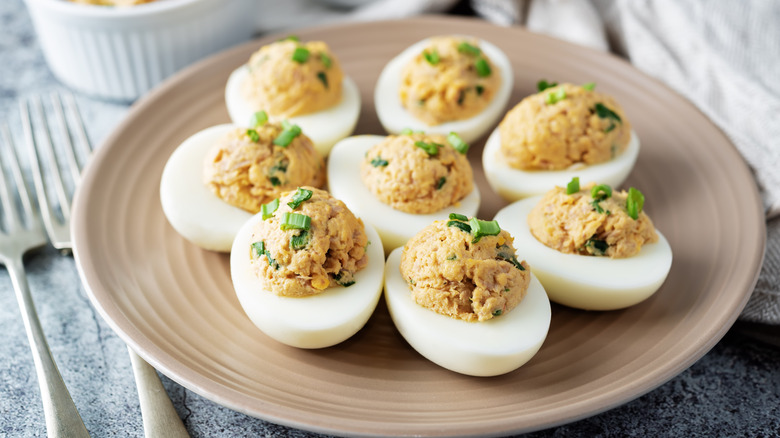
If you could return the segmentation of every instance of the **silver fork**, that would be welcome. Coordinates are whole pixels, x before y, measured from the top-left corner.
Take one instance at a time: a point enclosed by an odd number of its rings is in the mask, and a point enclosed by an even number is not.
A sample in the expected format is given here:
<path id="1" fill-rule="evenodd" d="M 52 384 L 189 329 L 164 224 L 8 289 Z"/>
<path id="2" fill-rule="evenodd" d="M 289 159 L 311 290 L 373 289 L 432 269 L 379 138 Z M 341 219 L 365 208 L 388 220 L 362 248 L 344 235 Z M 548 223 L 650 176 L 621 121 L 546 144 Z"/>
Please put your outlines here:
<path id="1" fill-rule="evenodd" d="M 9 151 L 7 161 L 13 175 L 14 183 L 8 178 L 0 165 L 0 200 L 4 221 L 4 232 L 0 232 L 0 260 L 6 267 L 11 278 L 22 315 L 32 353 L 43 404 L 48 437 L 89 437 L 88 432 L 63 381 L 49 348 L 36 312 L 25 274 L 22 257 L 27 251 L 43 246 L 46 242 L 46 237 L 42 226 L 39 211 L 32 203 L 23 178 L 8 126 L 3 124 L 2 135 Z M 17 197 L 12 192 L 12 184 L 16 186 Z M 21 212 L 17 206 L 21 204 Z"/>
<path id="2" fill-rule="evenodd" d="M 70 252 L 72 248 L 70 228 L 70 206 L 72 199 L 65 186 L 54 151 L 50 130 L 42 109 L 40 98 L 30 100 L 37 120 L 42 122 L 41 135 L 34 138 L 29 110 L 30 106 L 23 102 L 21 106 L 23 123 L 31 161 L 36 191 L 46 231 L 53 246 L 64 252 Z M 130 356 L 139 397 L 146 438 L 158 437 L 185 438 L 189 436 L 154 368 L 142 359 L 128 345 L 128 351 Z M 82 148 L 81 152 L 82 156 L 88 155 L 92 149 L 79 113 L 72 96 L 68 94 L 61 100 L 57 93 L 51 93 L 51 105 L 61 131 L 58 138 L 62 139 L 70 175 L 74 187 L 79 184 L 81 169 L 76 155 L 73 137 L 77 138 Z M 46 169 L 51 175 L 57 202 L 53 202 L 47 194 L 51 193 L 44 178 L 36 150 L 43 150 L 48 165 Z M 61 101 L 64 100 L 71 123 L 67 122 Z M 60 215 L 56 212 L 58 206 Z"/>

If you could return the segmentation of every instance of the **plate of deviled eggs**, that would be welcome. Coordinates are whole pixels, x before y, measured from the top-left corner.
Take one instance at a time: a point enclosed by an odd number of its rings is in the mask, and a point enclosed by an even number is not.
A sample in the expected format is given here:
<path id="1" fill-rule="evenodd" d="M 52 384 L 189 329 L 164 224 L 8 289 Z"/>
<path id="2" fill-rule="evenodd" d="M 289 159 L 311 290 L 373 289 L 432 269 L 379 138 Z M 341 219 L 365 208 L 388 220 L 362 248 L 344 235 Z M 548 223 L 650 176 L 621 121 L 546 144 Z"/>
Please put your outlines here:
<path id="1" fill-rule="evenodd" d="M 74 253 L 91 302 L 121 338 L 158 370 L 194 392 L 236 411 L 290 427 L 334 435 L 457 436 L 516 434 L 560 425 L 610 409 L 656 388 L 694 363 L 722 337 L 742 310 L 756 281 L 764 252 L 763 211 L 751 173 L 727 138 L 689 102 L 616 57 L 524 31 L 464 18 L 429 17 L 315 28 L 254 40 L 191 66 L 137 102 L 124 121 L 94 154 L 74 203 Z"/>

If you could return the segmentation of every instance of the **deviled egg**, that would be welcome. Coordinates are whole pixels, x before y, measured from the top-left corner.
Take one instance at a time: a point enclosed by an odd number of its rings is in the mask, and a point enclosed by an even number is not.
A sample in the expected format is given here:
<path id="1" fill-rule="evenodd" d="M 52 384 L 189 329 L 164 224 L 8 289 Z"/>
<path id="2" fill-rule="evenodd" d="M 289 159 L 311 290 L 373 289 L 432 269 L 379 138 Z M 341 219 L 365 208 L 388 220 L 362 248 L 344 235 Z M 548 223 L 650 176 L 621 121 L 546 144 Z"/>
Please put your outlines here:
<path id="1" fill-rule="evenodd" d="M 369 135 L 351 137 L 341 141 L 334 147 L 327 164 L 329 190 L 336 197 L 343 200 L 347 206 L 377 230 L 387 252 L 401 246 L 421 229 L 438 219 L 446 219 L 450 211 L 470 216 L 476 214 L 480 203 L 480 194 L 473 180 L 472 170 L 466 156 L 469 147 L 456 133 L 448 136 L 408 133 L 400 135 L 381 136 Z"/>
<path id="2" fill-rule="evenodd" d="M 594 90 L 595 85 L 550 84 L 540 80 L 539 93 L 527 97 L 509 111 L 488 139 L 483 150 L 482 161 L 488 183 L 504 199 L 511 201 L 545 193 L 561 181 L 567 181 L 577 175 L 583 183 L 596 181 L 615 186 L 620 185 L 632 170 L 638 156 L 640 143 L 623 110 L 612 97 Z"/>
<path id="3" fill-rule="evenodd" d="M 555 187 L 546 194 L 518 201 L 499 211 L 495 218 L 515 237 L 515 242 L 526 251 L 525 255 L 552 301 L 568 306 L 588 310 L 610 310 L 628 307 L 645 300 L 657 291 L 666 279 L 672 263 L 672 251 L 665 237 L 655 229 L 651 220 L 643 210 L 644 196 L 633 187 L 626 191 L 614 191 L 606 184 L 591 184 L 581 188 L 577 179 L 573 179 L 566 187 Z"/>
<path id="4" fill-rule="evenodd" d="M 326 156 L 334 144 L 352 133 L 358 120 L 361 103 L 360 93 L 356 83 L 343 72 L 338 59 L 324 42 L 316 41 L 303 43 L 292 37 L 262 47 L 254 53 L 246 64 L 233 71 L 227 82 L 225 96 L 229 116 L 234 124 L 244 126 L 249 123 L 254 113 L 261 110 L 266 111 L 271 120 L 287 120 L 300 126 L 313 141 L 316 149 L 321 155 Z"/>
<path id="5" fill-rule="evenodd" d="M 301 185 L 322 186 L 325 181 L 324 159 L 317 153 L 311 141 L 296 124 L 265 122 L 260 112 L 256 126 L 247 129 L 227 124 L 210 127 L 191 136 L 178 146 L 165 165 L 161 178 L 160 195 L 164 214 L 175 230 L 192 243 L 205 249 L 224 252 L 229 251 L 239 228 L 266 203 L 283 192 Z"/>
<path id="6" fill-rule="evenodd" d="M 416 43 L 403 51 L 389 62 L 380 74 L 375 89 L 375 107 L 380 122 L 388 133 L 397 134 L 408 128 L 417 131 L 422 130 L 432 133 L 447 134 L 455 131 L 467 142 L 472 142 L 487 132 L 500 117 L 510 97 L 513 85 L 513 73 L 510 61 L 500 49 L 491 43 L 471 37 L 458 35 L 432 37 Z"/>
<path id="7" fill-rule="evenodd" d="M 385 277 L 385 297 L 393 322 L 401 334 L 414 349 L 432 362 L 455 372 L 477 376 L 492 376 L 511 372 L 530 360 L 542 346 L 548 332 L 551 318 L 550 303 L 544 290 L 525 261 L 518 261 L 511 236 L 494 221 L 485 221 L 454 214 L 449 221 L 437 221 L 423 229 L 404 246 L 393 251 L 387 259 Z"/>
<path id="8" fill-rule="evenodd" d="M 374 311 L 382 291 L 383 280 L 384 254 L 380 240 L 372 227 L 363 224 L 343 203 L 324 191 L 311 187 L 301 187 L 277 198 L 243 225 L 235 239 L 230 256 L 231 278 L 241 306 L 255 325 L 268 336 L 282 343 L 299 348 L 324 348 L 344 341 L 360 330 Z"/>

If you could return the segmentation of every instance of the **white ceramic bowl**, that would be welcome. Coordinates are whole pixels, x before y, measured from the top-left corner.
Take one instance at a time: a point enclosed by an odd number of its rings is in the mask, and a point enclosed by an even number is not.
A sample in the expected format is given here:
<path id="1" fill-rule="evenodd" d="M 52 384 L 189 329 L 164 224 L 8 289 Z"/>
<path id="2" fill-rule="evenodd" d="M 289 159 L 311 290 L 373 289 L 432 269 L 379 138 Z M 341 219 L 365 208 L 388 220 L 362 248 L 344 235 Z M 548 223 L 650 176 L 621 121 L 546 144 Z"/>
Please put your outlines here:
<path id="1" fill-rule="evenodd" d="M 63 0 L 25 0 L 47 61 L 54 74 L 61 82 L 77 91 L 97 97 L 114 100 L 132 101 L 178 70 L 208 55 L 246 40 L 252 36 L 256 24 L 253 16 L 254 0 L 163 0 L 127 7 L 112 7 L 78 4 Z"/>

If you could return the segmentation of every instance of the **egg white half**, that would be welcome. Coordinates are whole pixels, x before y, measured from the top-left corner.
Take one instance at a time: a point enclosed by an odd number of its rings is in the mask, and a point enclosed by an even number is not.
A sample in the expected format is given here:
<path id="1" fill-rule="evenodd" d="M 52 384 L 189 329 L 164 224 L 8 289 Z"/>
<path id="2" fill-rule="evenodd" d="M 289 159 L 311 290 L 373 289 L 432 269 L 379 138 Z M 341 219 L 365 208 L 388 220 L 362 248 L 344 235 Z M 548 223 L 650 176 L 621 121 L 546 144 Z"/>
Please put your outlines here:
<path id="1" fill-rule="evenodd" d="M 361 103 L 360 92 L 355 82 L 350 78 L 345 76 L 342 83 L 342 98 L 339 103 L 332 107 L 313 113 L 287 118 L 292 123 L 299 125 L 303 133 L 311 139 L 317 151 L 323 156 L 327 156 L 334 144 L 340 140 L 350 135 L 354 130 L 360 113 Z M 247 65 L 243 65 L 231 73 L 226 85 L 225 96 L 227 109 L 232 122 L 238 126 L 247 126 L 255 112 L 262 109 L 266 111 L 270 119 L 274 121 L 280 121 L 285 118 L 277 117 L 266 109 L 253 107 L 243 96 L 241 92 L 241 85 L 250 73 Z"/>
<path id="2" fill-rule="evenodd" d="M 588 310 L 612 310 L 628 307 L 639 303 L 648 298 L 658 290 L 666 279 L 672 263 L 672 252 L 668 240 L 657 230 L 660 241 L 643 245 L 639 254 L 626 258 L 611 258 L 562 253 L 543 244 L 534 237 L 530 230 L 527 219 L 529 213 L 543 196 L 536 196 L 510 204 L 497 213 L 495 220 L 514 237 L 514 243 L 543 285 L 550 299 L 557 303 L 576 308 Z"/>
<path id="3" fill-rule="evenodd" d="M 376 111 L 380 122 L 387 132 L 393 134 L 399 134 L 407 128 L 428 133 L 448 134 L 450 132 L 457 132 L 467 144 L 476 140 L 488 131 L 498 120 L 502 115 L 512 92 L 514 76 L 512 67 L 508 57 L 496 46 L 485 40 L 479 40 L 479 46 L 489 58 L 501 74 L 501 84 L 493 99 L 479 114 L 467 119 L 448 122 L 434 126 L 429 126 L 415 117 L 404 108 L 401 102 L 399 91 L 403 67 L 428 46 L 429 38 L 413 44 L 394 58 L 385 66 L 378 79 L 374 95 Z"/>
<path id="4" fill-rule="evenodd" d="M 551 319 L 551 306 L 543 287 L 532 272 L 528 292 L 519 305 L 504 315 L 482 322 L 468 322 L 439 314 L 414 302 L 409 287 L 399 271 L 402 249 L 398 248 L 391 253 L 386 263 L 385 282 L 385 297 L 392 320 L 401 334 L 414 349 L 429 360 L 449 370 L 472 376 L 493 376 L 511 372 L 529 361 L 539 350 L 547 335 Z"/>
<path id="5" fill-rule="evenodd" d="M 480 204 L 480 193 L 475 183 L 472 191 L 456 205 L 428 214 L 413 214 L 397 210 L 376 198 L 363 183 L 360 171 L 360 165 L 369 149 L 387 137 L 372 135 L 361 135 L 347 138 L 341 141 L 334 147 L 328 160 L 327 169 L 329 191 L 335 197 L 342 200 L 350 210 L 374 227 L 381 237 L 386 254 L 395 248 L 402 246 L 419 231 L 436 220 L 446 220 L 451 212 L 458 213 L 470 217 L 476 215 Z"/>
<path id="6" fill-rule="evenodd" d="M 378 235 L 370 225 L 364 225 L 369 242 L 367 249 L 368 265 L 354 275 L 354 284 L 348 287 L 332 287 L 319 294 L 306 297 L 283 297 L 265 289 L 259 278 L 253 273 L 250 261 L 251 253 L 250 247 L 253 226 L 262 220 L 262 214 L 257 214 L 245 223 L 236 236 L 230 255 L 231 276 L 236 294 L 243 309 L 252 322 L 264 333 L 277 341 L 294 347 L 308 349 L 329 347 L 348 339 L 363 327 L 375 309 L 382 291 L 384 272 L 384 252 Z"/>
<path id="7" fill-rule="evenodd" d="M 201 131 L 186 139 L 170 156 L 163 170 L 160 187 L 160 197 L 164 214 L 175 230 L 190 242 L 204 249 L 223 252 L 229 251 L 238 230 L 253 214 L 227 203 L 214 194 L 203 182 L 204 159 L 210 148 L 236 126 L 225 124 L 211 127 Z"/>
<path id="8" fill-rule="evenodd" d="M 567 169 L 561 170 L 521 170 L 510 167 L 502 156 L 500 148 L 501 144 L 500 132 L 497 127 L 489 137 L 483 150 L 482 161 L 487 181 L 493 190 L 506 200 L 511 202 L 528 197 L 545 193 L 554 187 L 568 183 L 575 176 L 580 178 L 581 185 L 593 182 L 607 184 L 614 187 L 621 185 L 633 168 L 639 154 L 640 144 L 636 133 L 632 130 L 630 141 L 626 149 L 620 155 L 609 161 L 589 166 L 581 164 L 576 164 Z"/>

